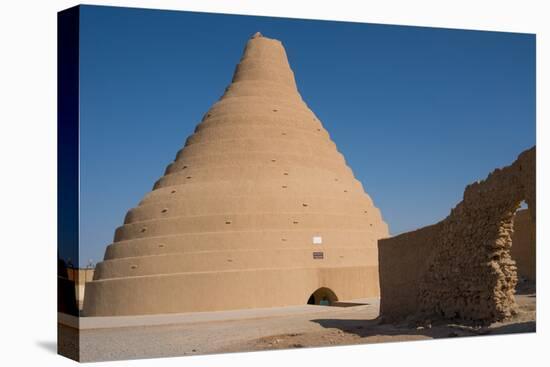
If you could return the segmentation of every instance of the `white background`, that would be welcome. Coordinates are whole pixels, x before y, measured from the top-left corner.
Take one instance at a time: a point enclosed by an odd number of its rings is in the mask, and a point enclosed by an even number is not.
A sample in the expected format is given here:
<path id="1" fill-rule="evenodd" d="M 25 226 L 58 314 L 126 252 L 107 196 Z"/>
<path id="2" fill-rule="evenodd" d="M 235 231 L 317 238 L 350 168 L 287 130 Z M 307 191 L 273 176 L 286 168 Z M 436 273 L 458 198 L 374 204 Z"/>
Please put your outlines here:
<path id="1" fill-rule="evenodd" d="M 50 0 L 33 2 L 4 0 L 0 6 L 0 303 L 0 364 L 4 366 L 63 366 L 75 363 L 55 354 L 56 324 L 56 12 L 78 3 L 73 1 Z M 305 18 L 360 21 L 364 22 L 537 33 L 537 102 L 538 208 L 537 261 L 538 265 L 537 314 L 537 334 L 467 338 L 459 339 L 295 350 L 279 352 L 262 352 L 101 363 L 93 365 L 162 366 L 223 366 L 348 365 L 381 365 L 466 366 L 547 365 L 549 334 L 548 270 L 543 268 L 549 253 L 547 204 L 548 196 L 540 187 L 548 188 L 548 151 L 543 142 L 548 142 L 549 28 L 544 22 L 550 23 L 544 0 L 490 1 L 427 1 L 423 0 L 381 1 L 340 0 L 332 2 L 296 0 L 249 1 L 191 0 L 181 1 L 93 1 L 98 4 Z"/>

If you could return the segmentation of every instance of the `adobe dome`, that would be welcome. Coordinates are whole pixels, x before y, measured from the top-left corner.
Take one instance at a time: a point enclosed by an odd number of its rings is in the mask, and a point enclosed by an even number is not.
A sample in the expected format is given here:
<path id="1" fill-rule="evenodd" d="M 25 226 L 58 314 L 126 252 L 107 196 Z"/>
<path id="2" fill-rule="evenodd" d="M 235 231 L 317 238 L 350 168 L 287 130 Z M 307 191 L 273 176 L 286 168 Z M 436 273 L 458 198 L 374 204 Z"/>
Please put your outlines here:
<path id="1" fill-rule="evenodd" d="M 124 224 L 116 230 L 114 241 L 106 250 L 104 261 L 97 265 L 93 282 L 86 284 L 84 315 L 126 315 L 219 310 L 306 304 L 316 290 L 327 287 L 340 300 L 379 295 L 377 239 L 388 236 L 388 229 L 378 210 L 357 180 L 318 119 L 301 98 L 281 41 L 267 38 L 257 33 L 248 42 L 230 85 L 220 100 L 211 107 L 160 179 L 136 207 L 128 211 Z"/>

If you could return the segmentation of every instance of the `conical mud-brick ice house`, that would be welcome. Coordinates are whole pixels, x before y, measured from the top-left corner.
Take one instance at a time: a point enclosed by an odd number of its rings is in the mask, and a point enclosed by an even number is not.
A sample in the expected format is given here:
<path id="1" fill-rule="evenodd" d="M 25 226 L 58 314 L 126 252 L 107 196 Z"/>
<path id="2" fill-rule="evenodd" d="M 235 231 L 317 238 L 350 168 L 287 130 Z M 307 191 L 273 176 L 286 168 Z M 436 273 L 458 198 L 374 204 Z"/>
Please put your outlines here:
<path id="1" fill-rule="evenodd" d="M 378 210 L 357 180 L 318 119 L 301 98 L 284 49 L 280 41 L 264 37 L 258 33 L 249 40 L 231 83 L 221 98 L 208 112 L 154 187 L 135 208 L 128 211 L 124 224 L 116 230 L 113 243 L 107 247 L 104 260 L 97 265 L 93 281 L 86 285 L 84 315 L 130 315 L 221 310 L 327 303 L 379 295 L 377 239 L 388 236 L 388 229 Z"/>

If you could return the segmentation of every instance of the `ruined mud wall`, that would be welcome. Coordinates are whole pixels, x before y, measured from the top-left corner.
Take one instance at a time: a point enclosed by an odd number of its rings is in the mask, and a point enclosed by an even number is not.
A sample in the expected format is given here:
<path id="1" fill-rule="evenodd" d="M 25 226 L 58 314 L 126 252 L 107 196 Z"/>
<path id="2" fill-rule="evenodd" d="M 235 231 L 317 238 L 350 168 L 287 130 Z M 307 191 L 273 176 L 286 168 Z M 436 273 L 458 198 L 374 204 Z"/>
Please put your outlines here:
<path id="1" fill-rule="evenodd" d="M 527 202 L 531 217 L 535 218 L 536 203 L 535 190 L 535 147 L 522 153 L 512 165 L 494 171 L 483 181 L 474 183 L 466 187 L 463 199 L 451 212 L 447 218 L 433 226 L 389 239 L 379 241 L 379 260 L 381 295 L 381 312 L 383 317 L 389 320 L 413 315 L 420 319 L 448 319 L 461 321 L 486 323 L 507 318 L 515 312 L 514 292 L 517 281 L 516 267 L 510 253 L 512 244 L 513 216 L 523 199 Z"/>
<path id="2" fill-rule="evenodd" d="M 531 218 L 528 210 L 521 210 L 516 213 L 514 220 L 514 232 L 512 238 L 512 247 L 511 251 L 512 257 L 516 263 L 518 275 L 530 281 L 536 281 L 536 229 L 534 221 Z"/>

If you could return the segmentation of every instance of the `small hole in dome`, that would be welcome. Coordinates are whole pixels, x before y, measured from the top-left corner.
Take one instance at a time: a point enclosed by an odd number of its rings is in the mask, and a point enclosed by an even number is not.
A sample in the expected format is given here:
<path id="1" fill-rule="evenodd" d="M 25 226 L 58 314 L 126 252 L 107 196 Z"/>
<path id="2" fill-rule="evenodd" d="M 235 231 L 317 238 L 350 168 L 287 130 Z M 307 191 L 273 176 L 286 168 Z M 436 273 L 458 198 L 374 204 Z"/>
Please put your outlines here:
<path id="1" fill-rule="evenodd" d="M 191 176 L 187 176 L 186 179 L 191 179 L 193 177 Z"/>
<path id="2" fill-rule="evenodd" d="M 370 226 L 372 227 L 373 225 L 371 222 Z"/>
<path id="3" fill-rule="evenodd" d="M 321 131 L 320 127 L 319 129 L 318 127 L 317 131 Z"/>
<path id="4" fill-rule="evenodd" d="M 348 191 L 349 190 L 344 190 L 344 193 L 347 193 Z"/>
<path id="5" fill-rule="evenodd" d="M 144 228 L 141 228 L 140 232 L 143 233 L 147 231 L 147 227 L 142 227 Z"/>
<path id="6" fill-rule="evenodd" d="M 176 193 L 176 190 L 172 190 L 171 193 L 172 194 Z"/>
<path id="7" fill-rule="evenodd" d="M 284 132 L 280 135 L 284 135 L 282 136 L 286 135 L 288 135 Z"/>
<path id="8" fill-rule="evenodd" d="M 284 185 L 281 187 L 285 189 L 289 186 Z"/>
<path id="9" fill-rule="evenodd" d="M 271 162 L 276 162 L 276 159 L 272 159 Z"/>
<path id="10" fill-rule="evenodd" d="M 278 112 L 278 110 L 277 109 L 273 109 L 273 112 Z"/>
<path id="11" fill-rule="evenodd" d="M 367 210 L 364 210 L 365 215 L 367 212 Z"/>
<path id="12" fill-rule="evenodd" d="M 293 224 L 298 224 L 300 222 L 297 221 L 293 221 Z"/>
<path id="13" fill-rule="evenodd" d="M 161 210 L 161 213 L 165 213 L 169 210 L 166 208 L 165 208 Z"/>
<path id="14" fill-rule="evenodd" d="M 334 181 L 339 181 L 339 179 L 337 178 L 335 178 Z"/>
<path id="15" fill-rule="evenodd" d="M 226 219 L 225 224 L 232 224 L 232 221 L 231 220 L 227 220 Z"/>
<path id="16" fill-rule="evenodd" d="M 234 260 L 231 259 L 227 259 L 227 262 L 232 262 Z"/>
<path id="17" fill-rule="evenodd" d="M 158 247 L 161 248 L 165 247 L 165 245 L 163 244 L 159 244 Z"/>
<path id="18" fill-rule="evenodd" d="M 303 208 L 304 207 L 308 207 L 308 204 L 306 203 L 302 203 Z"/>
<path id="19" fill-rule="evenodd" d="M 285 238 L 280 239 L 284 242 L 285 242 L 288 240 Z"/>
<path id="20" fill-rule="evenodd" d="M 131 265 L 130 268 L 132 269 L 136 269 L 139 267 L 136 265 Z"/>
<path id="21" fill-rule="evenodd" d="M 282 173 L 287 176 L 290 174 L 287 172 Z"/>
<path id="22" fill-rule="evenodd" d="M 182 170 L 187 168 L 189 166 L 185 165 L 182 167 Z"/>

